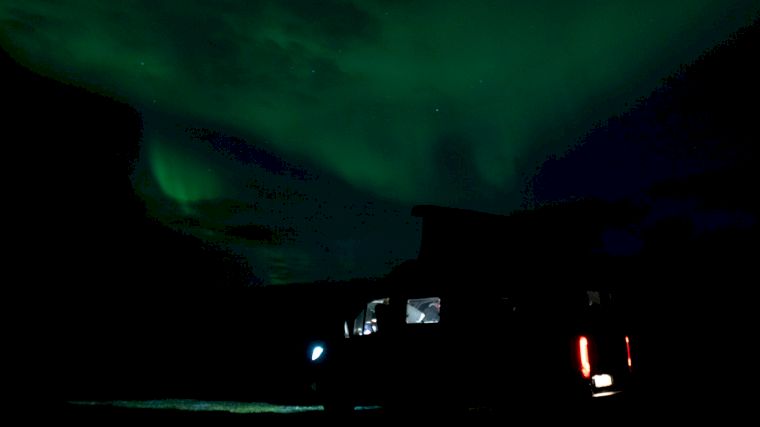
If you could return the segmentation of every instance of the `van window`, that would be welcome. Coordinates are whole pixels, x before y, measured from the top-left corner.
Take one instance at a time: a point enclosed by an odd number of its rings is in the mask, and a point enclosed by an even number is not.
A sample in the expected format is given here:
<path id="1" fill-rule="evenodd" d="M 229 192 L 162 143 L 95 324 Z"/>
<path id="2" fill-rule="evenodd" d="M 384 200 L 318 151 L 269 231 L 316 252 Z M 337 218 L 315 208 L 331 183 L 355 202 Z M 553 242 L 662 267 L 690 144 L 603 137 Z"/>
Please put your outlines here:
<path id="1" fill-rule="evenodd" d="M 357 316 L 354 320 L 353 325 L 352 335 L 358 336 L 369 335 L 377 332 L 379 327 L 376 312 L 376 307 L 379 305 L 388 305 L 388 297 L 383 299 L 378 299 L 368 302 L 366 306 Z"/>
<path id="2" fill-rule="evenodd" d="M 416 298 L 407 300 L 406 319 L 406 323 L 409 324 L 434 323 L 438 323 L 440 319 L 441 298 L 437 297 L 430 297 L 426 298 Z"/>

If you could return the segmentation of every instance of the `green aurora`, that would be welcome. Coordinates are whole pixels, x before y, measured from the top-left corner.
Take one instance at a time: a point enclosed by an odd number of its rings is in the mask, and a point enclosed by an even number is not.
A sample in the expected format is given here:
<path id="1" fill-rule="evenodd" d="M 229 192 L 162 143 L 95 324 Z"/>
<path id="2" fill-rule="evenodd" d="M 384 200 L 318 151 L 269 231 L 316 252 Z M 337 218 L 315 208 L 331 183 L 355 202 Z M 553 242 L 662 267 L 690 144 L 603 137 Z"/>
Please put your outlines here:
<path id="1" fill-rule="evenodd" d="M 391 259 L 413 256 L 415 248 L 392 238 L 373 253 L 365 250 L 387 228 L 404 223 L 398 233 L 408 233 L 407 208 L 416 203 L 432 203 L 506 213 L 518 207 L 524 182 L 547 155 L 558 155 L 579 140 L 594 124 L 624 110 L 657 87 L 662 79 L 751 21 L 760 9 L 757 1 L 694 0 L 690 1 L 399 1 L 395 0 L 253 1 L 168 1 L 4 0 L 0 6 L 0 43 L 16 60 L 38 73 L 125 101 L 142 112 L 145 126 L 142 155 L 134 179 L 135 190 L 145 199 L 151 215 L 202 238 L 221 241 L 246 254 L 268 283 L 382 273 Z M 212 129 L 244 139 L 305 167 L 312 175 L 308 178 L 273 174 L 204 144 L 186 130 L 191 127 Z M 225 234 L 225 227 L 248 223 L 294 228 L 299 236 L 272 244 L 249 243 Z M 393 213 L 365 224 L 360 213 L 346 213 L 346 206 L 365 206 L 368 200 Z M 193 226 L 179 225 L 186 216 L 198 219 Z"/>

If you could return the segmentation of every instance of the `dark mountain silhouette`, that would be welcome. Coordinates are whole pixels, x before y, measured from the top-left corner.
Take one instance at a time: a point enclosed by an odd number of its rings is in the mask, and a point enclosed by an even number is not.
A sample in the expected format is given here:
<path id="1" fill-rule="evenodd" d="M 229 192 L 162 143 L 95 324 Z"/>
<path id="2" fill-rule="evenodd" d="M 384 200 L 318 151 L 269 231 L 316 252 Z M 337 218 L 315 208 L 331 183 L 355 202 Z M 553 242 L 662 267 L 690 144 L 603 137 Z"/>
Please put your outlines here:
<path id="1" fill-rule="evenodd" d="M 741 203 L 749 196 L 750 184 L 756 176 L 757 144 L 759 130 L 754 116 L 760 96 L 760 84 L 756 77 L 760 72 L 760 65 L 754 60 L 759 52 L 760 20 L 742 29 L 730 39 L 708 51 L 694 62 L 665 79 L 662 85 L 628 111 L 599 125 L 561 157 L 548 159 L 530 182 L 530 204 L 587 197 L 618 199 L 644 192 L 654 185 L 668 181 L 681 181 L 709 172 L 725 174 L 713 176 L 717 181 L 711 185 L 731 194 L 731 203 Z M 701 191 L 716 193 L 704 186 Z"/>
<path id="2" fill-rule="evenodd" d="M 35 374 L 52 375 L 44 381 L 58 391 L 88 390 L 88 396 L 102 394 L 118 398 L 117 390 L 155 377 L 158 384 L 162 375 L 170 377 L 182 371 L 194 350 L 202 354 L 207 344 L 197 336 L 211 338 L 211 331 L 221 329 L 226 320 L 204 312 L 224 313 L 229 307 L 200 304 L 209 294 L 243 288 L 256 280 L 246 264 L 234 254 L 173 230 L 147 216 L 142 201 L 136 196 L 129 178 L 140 149 L 141 115 L 124 103 L 37 75 L 15 63 L 5 52 L 0 52 L 2 120 L 2 138 L 5 158 L 7 231 L 14 291 L 19 291 L 18 308 L 24 323 L 19 332 L 28 360 L 36 363 Z M 135 379 L 127 383 L 116 380 Z"/>
<path id="3" fill-rule="evenodd" d="M 4 121 L 3 137 L 7 160 L 13 163 L 14 216 L 19 223 L 16 231 L 20 233 L 19 245 L 27 245 L 21 253 L 31 256 L 28 260 L 43 263 L 45 277 L 40 278 L 41 284 L 66 282 L 67 286 L 54 286 L 67 292 L 120 290 L 130 294 L 142 292 L 159 293 L 179 290 L 246 286 L 253 278 L 241 259 L 192 237 L 170 230 L 146 216 L 142 201 L 136 196 L 129 179 L 139 151 L 142 125 L 139 113 L 121 102 L 36 75 L 14 63 L 5 52 L 0 52 L 0 61 L 5 74 L 2 82 Z"/>

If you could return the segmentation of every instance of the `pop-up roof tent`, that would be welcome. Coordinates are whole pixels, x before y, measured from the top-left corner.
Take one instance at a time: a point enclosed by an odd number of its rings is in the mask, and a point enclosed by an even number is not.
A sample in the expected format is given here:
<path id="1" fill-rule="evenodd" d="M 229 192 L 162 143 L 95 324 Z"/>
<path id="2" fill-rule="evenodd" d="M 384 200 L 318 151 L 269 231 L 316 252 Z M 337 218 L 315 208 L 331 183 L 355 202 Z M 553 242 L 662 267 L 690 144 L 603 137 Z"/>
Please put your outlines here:
<path id="1" fill-rule="evenodd" d="M 582 200 L 562 204 L 550 205 L 531 210 L 518 211 L 508 215 L 499 215 L 467 210 L 419 204 L 413 208 L 412 215 L 422 218 L 422 238 L 417 262 L 426 270 L 440 275 L 442 280 L 447 278 L 461 280 L 471 278 L 490 283 L 508 278 L 513 281 L 518 277 L 528 281 L 554 285 L 565 280 L 578 280 L 603 281 L 621 260 L 605 252 L 603 237 L 606 230 L 625 227 L 641 216 L 642 212 L 628 204 L 589 200 Z"/>

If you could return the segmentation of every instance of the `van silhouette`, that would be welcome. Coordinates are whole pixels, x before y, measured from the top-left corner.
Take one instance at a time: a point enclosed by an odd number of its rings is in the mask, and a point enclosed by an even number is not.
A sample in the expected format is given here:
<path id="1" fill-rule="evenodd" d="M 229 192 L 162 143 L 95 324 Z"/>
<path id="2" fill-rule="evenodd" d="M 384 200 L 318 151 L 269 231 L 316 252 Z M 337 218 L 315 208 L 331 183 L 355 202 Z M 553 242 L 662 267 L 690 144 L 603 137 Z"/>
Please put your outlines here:
<path id="1" fill-rule="evenodd" d="M 323 356 L 315 362 L 319 370 L 317 389 L 327 411 L 348 411 L 357 406 L 378 405 L 396 409 L 413 410 L 436 408 L 440 410 L 486 408 L 490 410 L 515 410 L 535 402 L 582 403 L 619 395 L 630 387 L 634 369 L 626 306 L 620 301 L 611 272 L 620 262 L 595 253 L 589 235 L 595 230 L 574 228 L 552 236 L 552 230 L 569 225 L 560 221 L 544 228 L 543 222 L 557 215 L 502 216 L 434 207 L 416 207 L 413 213 L 423 218 L 423 237 L 419 258 L 404 263 L 381 281 L 358 290 L 342 312 L 343 336 L 326 342 Z M 584 235 L 573 242 L 562 240 L 577 235 Z M 594 209 L 579 210 L 593 216 Z M 597 227 L 592 218 L 582 219 Z M 565 207 L 552 212 L 568 213 Z M 606 216 L 605 222 L 620 216 Z"/>

